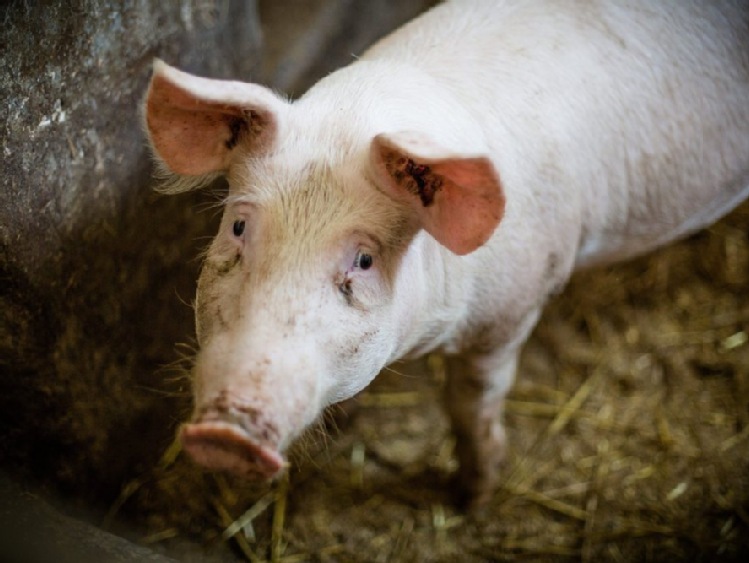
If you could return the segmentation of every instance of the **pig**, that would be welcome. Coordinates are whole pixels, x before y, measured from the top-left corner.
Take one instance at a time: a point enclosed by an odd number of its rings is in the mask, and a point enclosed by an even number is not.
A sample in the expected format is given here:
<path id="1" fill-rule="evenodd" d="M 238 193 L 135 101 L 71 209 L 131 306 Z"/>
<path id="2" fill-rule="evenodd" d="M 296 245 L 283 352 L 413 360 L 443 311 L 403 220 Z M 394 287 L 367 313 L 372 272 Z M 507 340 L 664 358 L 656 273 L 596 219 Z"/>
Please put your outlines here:
<path id="1" fill-rule="evenodd" d="M 457 481 L 466 498 L 476 506 L 492 497 L 506 442 L 502 419 L 503 400 L 514 381 L 520 351 L 549 296 L 562 290 L 574 270 L 637 256 L 713 223 L 749 196 L 749 4 L 744 0 L 658 2 L 635 0 L 570 2 L 559 0 L 453 0 L 437 6 L 375 44 L 351 64 L 327 76 L 294 102 L 261 85 L 192 76 L 156 59 L 144 104 L 145 126 L 166 193 L 195 189 L 222 175 L 229 181 L 220 228 L 204 259 L 195 302 L 198 351 L 194 367 L 194 414 L 179 432 L 183 448 L 199 465 L 252 478 L 273 478 L 286 468 L 285 450 L 328 406 L 356 395 L 389 363 L 439 350 L 445 355 L 448 375 L 443 398 L 456 440 Z"/>

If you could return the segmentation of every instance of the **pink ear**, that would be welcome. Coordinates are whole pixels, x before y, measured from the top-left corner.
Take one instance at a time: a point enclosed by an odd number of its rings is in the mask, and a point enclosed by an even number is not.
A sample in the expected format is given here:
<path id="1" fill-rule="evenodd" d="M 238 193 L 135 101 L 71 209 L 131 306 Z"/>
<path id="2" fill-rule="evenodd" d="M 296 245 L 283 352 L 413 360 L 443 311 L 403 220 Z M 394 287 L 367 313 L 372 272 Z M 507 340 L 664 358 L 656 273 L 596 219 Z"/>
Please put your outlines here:
<path id="1" fill-rule="evenodd" d="M 444 246 L 458 255 L 468 254 L 483 245 L 491 236 L 504 214 L 505 200 L 497 173 L 491 161 L 485 156 L 469 156 L 452 153 L 416 132 L 401 132 L 393 134 L 382 134 L 375 137 L 371 147 L 371 156 L 378 184 L 390 196 L 411 206 L 421 223 L 422 227 Z"/>
<path id="2" fill-rule="evenodd" d="M 188 175 L 202 175 L 227 169 L 233 149 L 240 143 L 250 143 L 257 151 L 270 146 L 274 141 L 280 112 L 285 103 L 268 89 L 254 84 L 202 78 L 184 73 L 156 59 L 152 78 L 145 102 L 145 117 L 151 143 L 156 153 L 173 173 Z"/>

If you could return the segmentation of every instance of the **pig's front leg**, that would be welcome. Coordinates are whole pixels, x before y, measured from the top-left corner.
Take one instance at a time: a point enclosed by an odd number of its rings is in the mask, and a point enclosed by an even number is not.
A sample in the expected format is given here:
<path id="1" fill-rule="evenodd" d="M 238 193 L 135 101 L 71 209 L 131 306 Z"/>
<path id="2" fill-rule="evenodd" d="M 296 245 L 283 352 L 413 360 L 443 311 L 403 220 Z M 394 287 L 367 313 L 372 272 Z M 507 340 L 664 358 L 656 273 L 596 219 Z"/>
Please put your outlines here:
<path id="1" fill-rule="evenodd" d="M 457 477 L 461 503 L 474 507 L 484 504 L 490 499 L 499 477 L 499 467 L 505 454 L 505 433 L 502 421 L 503 401 L 514 379 L 517 362 L 517 350 L 496 355 L 472 354 L 446 357 L 447 380 L 445 391 L 446 410 L 450 418 L 456 441 L 456 453 L 459 464 Z"/>
<path id="2" fill-rule="evenodd" d="M 446 361 L 447 380 L 445 390 L 446 409 L 451 421 L 456 441 L 456 452 L 459 464 L 457 477 L 463 502 L 470 507 L 477 507 L 487 502 L 491 497 L 499 478 L 499 468 L 505 453 L 505 433 L 502 420 L 504 398 L 514 382 L 520 350 L 540 317 L 541 305 L 536 305 L 525 314 L 515 317 L 508 317 L 494 326 L 494 334 L 483 332 L 482 337 L 483 345 L 455 356 L 447 356 Z"/>

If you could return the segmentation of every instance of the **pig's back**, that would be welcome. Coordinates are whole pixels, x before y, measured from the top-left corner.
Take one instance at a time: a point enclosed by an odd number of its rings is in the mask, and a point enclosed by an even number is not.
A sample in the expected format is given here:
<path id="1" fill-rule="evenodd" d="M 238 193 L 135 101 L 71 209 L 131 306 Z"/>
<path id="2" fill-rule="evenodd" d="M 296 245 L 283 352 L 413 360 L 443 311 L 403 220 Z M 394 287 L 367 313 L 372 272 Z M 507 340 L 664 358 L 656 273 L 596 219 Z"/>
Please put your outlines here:
<path id="1" fill-rule="evenodd" d="M 414 65 L 432 76 L 480 123 L 508 194 L 508 215 L 513 214 L 512 197 L 523 200 L 523 213 L 540 198 L 557 211 L 560 223 L 573 218 L 580 220 L 579 266 L 636 255 L 712 222 L 749 195 L 749 3 L 742 0 L 665 2 L 639 1 L 508 1 L 464 0 L 440 5 L 374 46 L 362 59 L 389 59 L 400 65 Z"/>

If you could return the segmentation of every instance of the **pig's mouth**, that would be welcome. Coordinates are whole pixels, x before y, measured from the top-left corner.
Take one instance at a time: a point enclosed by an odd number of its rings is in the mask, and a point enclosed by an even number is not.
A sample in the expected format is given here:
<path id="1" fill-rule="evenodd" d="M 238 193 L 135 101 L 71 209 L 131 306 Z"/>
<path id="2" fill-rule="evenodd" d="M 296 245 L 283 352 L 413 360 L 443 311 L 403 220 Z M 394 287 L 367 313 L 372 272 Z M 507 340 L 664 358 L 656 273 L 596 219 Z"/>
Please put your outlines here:
<path id="1" fill-rule="evenodd" d="M 259 440 L 255 439 L 239 424 L 222 420 L 203 420 L 193 423 L 186 424 L 181 428 L 180 437 L 183 448 L 197 464 L 212 470 L 224 471 L 246 478 L 273 478 L 285 467 L 284 459 L 276 449 L 262 444 Z"/>

